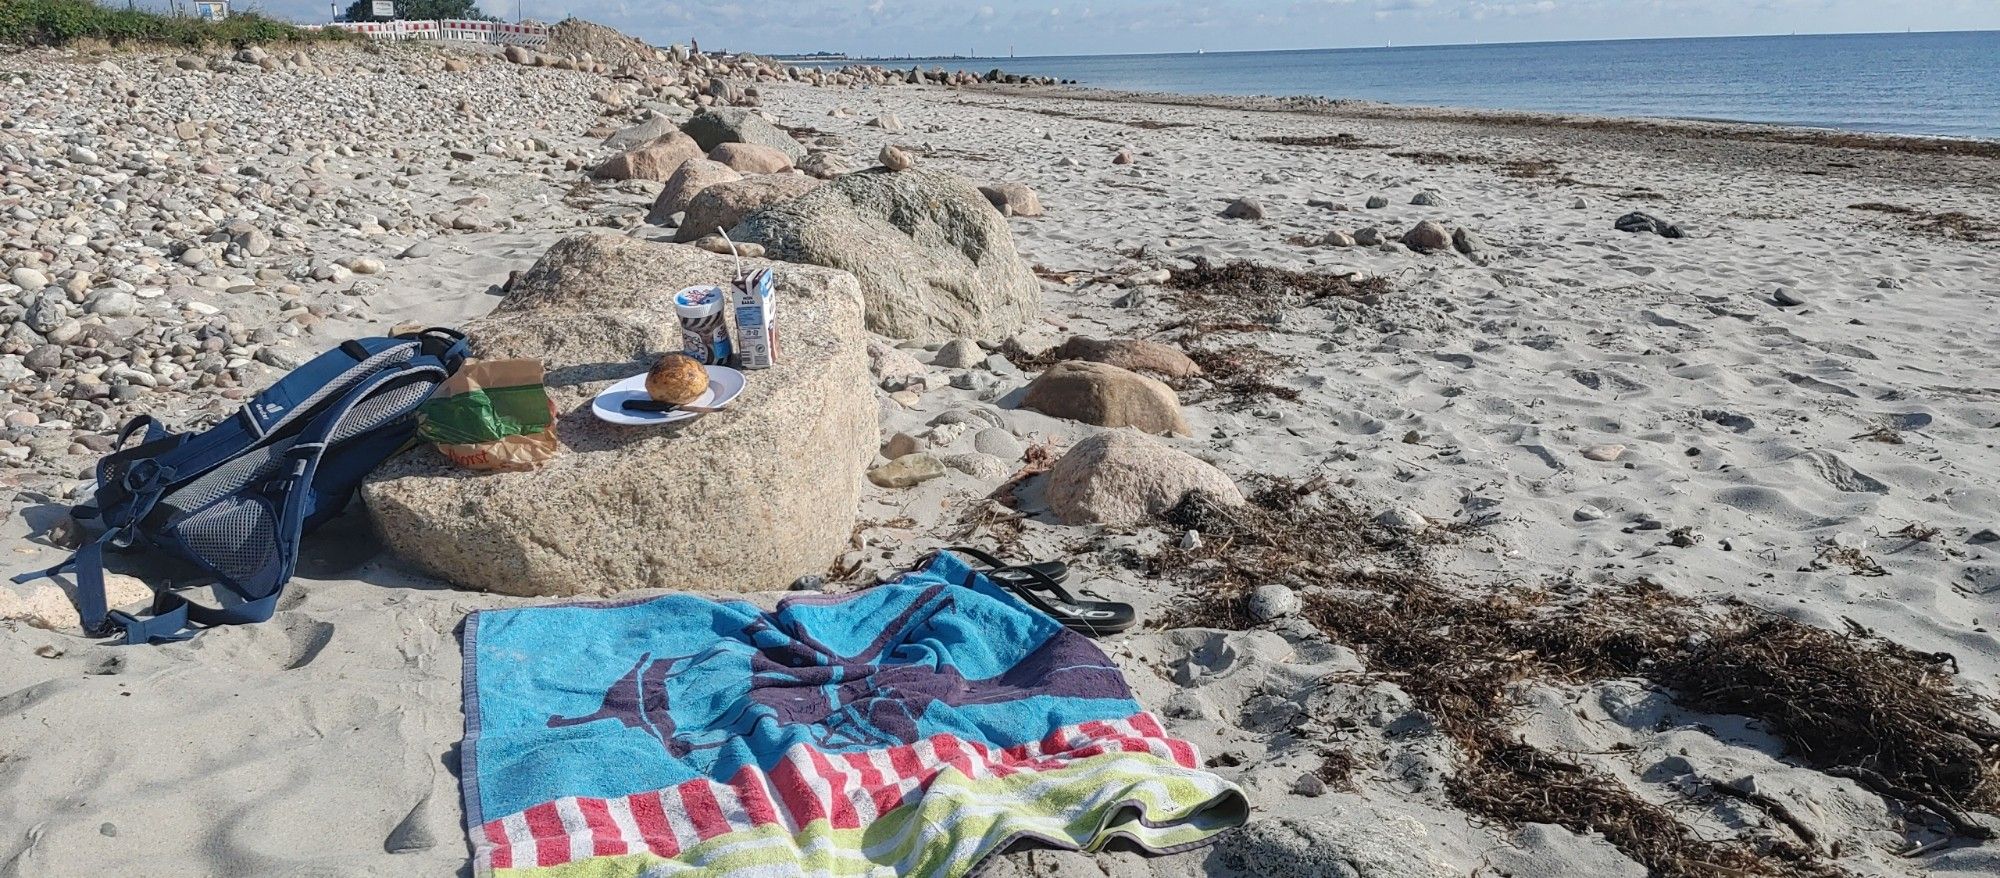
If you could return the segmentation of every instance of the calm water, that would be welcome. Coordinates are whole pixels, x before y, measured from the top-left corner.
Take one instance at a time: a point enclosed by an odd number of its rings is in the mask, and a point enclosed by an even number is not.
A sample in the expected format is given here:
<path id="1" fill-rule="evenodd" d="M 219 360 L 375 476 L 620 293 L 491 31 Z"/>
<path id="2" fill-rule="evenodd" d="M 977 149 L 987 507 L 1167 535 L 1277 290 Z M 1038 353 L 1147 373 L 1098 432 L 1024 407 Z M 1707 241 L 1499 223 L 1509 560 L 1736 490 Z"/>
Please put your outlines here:
<path id="1" fill-rule="evenodd" d="M 1976 32 L 1676 39 L 1193 54 L 954 59 L 943 66 L 979 70 L 999 66 L 1010 72 L 1074 79 L 1098 88 L 1226 95 L 1312 95 L 1411 104 L 1745 121 L 1883 132 L 2000 138 L 2000 31 Z"/>

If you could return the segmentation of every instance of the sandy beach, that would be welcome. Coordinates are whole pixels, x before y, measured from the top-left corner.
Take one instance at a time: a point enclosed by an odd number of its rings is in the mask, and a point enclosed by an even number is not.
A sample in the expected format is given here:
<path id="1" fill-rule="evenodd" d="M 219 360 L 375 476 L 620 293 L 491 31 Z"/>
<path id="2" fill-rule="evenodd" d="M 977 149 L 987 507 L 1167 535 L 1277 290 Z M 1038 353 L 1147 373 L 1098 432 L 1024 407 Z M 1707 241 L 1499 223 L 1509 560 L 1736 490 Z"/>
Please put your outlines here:
<path id="1" fill-rule="evenodd" d="M 1511 707 L 1482 726 L 1611 781 L 1701 842 L 1650 855 L 1616 832 L 1502 820 L 1467 805 L 1469 718 L 1437 711 L 1413 662 L 1388 660 L 1382 632 L 1340 628 L 1360 579 L 1409 581 L 1471 607 L 1517 602 L 1589 617 L 1571 598 L 1656 585 L 1659 603 L 1717 616 L 1740 604 L 1829 633 L 1879 637 L 1929 656 L 1990 726 L 2000 688 L 2000 454 L 2000 157 L 1993 149 L 1733 125 L 1645 123 L 1296 101 L 1119 95 L 1064 87 L 824 86 L 755 82 L 762 110 L 810 148 L 867 169 L 886 146 L 978 184 L 1025 183 L 1042 212 L 1005 221 L 1041 286 L 1038 326 L 975 347 L 876 340 L 918 363 L 921 391 L 877 389 L 880 441 L 942 459 L 942 475 L 905 488 L 864 484 L 852 547 L 819 571 L 836 591 L 861 588 L 944 545 L 972 542 L 1069 561 L 1084 592 L 1138 606 L 1142 627 L 1104 641 L 1143 703 L 1249 795 L 1253 823 L 1210 848 L 1161 858 L 1032 852 L 997 861 L 996 876 L 1638 876 L 1652 874 L 1974 876 L 2000 873 L 2000 849 L 1946 830 L 1936 814 L 1816 765 L 1765 718 L 1697 709 L 1649 672 L 1572 668 L 1509 644 Z M 314 49 L 307 68 L 176 67 L 179 54 L 18 52 L 0 59 L 6 319 L 5 370 L 12 389 L 0 451 L 14 573 L 61 560 L 51 534 L 122 411 L 150 410 L 177 424 L 215 421 L 305 355 L 401 324 L 456 325 L 490 311 L 505 286 L 561 238 L 591 229 L 664 242 L 674 230 L 645 222 L 660 182 L 591 180 L 605 136 L 655 112 L 617 75 L 508 64 L 494 55 L 413 46 Z M 0 876 L 472 874 L 458 791 L 461 673 L 457 630 L 467 611 L 549 601 L 457 590 L 384 552 L 361 504 L 312 539 L 278 616 L 167 646 L 117 647 L 83 637 L 59 610 L 0 623 Z M 1366 545 L 1281 586 L 1289 607 L 1246 600 L 1243 537 L 1218 524 L 1065 525 L 1049 508 L 1047 462 L 1103 429 L 1021 407 L 1024 389 L 1070 336 L 1149 339 L 1186 351 L 1206 374 L 1173 382 L 1188 431 L 1159 440 L 1218 468 L 1252 497 L 1279 478 L 1300 504 L 1348 511 Z M 148 351 L 133 378 L 119 355 L 30 362 L 55 331 Z M 1203 299 L 1198 272 L 1240 261 L 1275 270 Z M 1277 290 L 1290 271 L 1367 288 L 1316 300 Z M 1396 243 L 1423 220 L 1463 234 L 1430 253 Z M 1614 228 L 1635 210 L 1678 226 L 1681 238 Z M 34 282 L 68 291 L 65 310 L 42 316 Z M 48 585 L 0 586 L 17 609 Z"/>

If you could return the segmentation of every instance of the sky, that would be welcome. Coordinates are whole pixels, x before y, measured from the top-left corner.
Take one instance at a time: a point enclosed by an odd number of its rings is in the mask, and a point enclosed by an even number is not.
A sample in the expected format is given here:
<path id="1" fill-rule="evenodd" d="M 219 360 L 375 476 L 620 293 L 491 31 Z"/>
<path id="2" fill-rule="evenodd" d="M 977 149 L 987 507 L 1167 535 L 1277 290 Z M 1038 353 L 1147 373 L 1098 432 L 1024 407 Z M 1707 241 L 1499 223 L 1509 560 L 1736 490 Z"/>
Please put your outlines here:
<path id="1" fill-rule="evenodd" d="M 699 39 L 704 48 L 777 53 L 831 51 L 873 56 L 973 54 L 987 56 L 1251 50 L 1554 40 L 1922 30 L 2000 29 L 2000 0 L 1038 0 L 537 0 L 484 0 L 487 13 L 512 21 L 517 1 L 526 17 L 552 22 L 571 15 L 606 24 L 661 45 Z M 304 21 L 326 20 L 326 0 L 247 0 L 270 15 Z"/>

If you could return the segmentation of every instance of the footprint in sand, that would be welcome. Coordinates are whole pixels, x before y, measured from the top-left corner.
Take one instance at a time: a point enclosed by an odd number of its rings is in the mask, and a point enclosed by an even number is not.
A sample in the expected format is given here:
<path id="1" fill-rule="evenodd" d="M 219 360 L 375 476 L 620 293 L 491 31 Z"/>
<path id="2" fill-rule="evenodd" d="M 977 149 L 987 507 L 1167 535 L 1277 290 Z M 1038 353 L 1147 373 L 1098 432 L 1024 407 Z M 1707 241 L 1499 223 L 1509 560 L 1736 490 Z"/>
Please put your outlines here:
<path id="1" fill-rule="evenodd" d="M 1783 372 L 1783 377 L 1792 384 L 1801 388 L 1829 394 L 1858 398 L 1858 394 L 1840 385 L 1827 382 L 1799 373 L 1789 372 Z"/>
<path id="2" fill-rule="evenodd" d="M 315 620 L 286 625 L 286 634 L 292 648 L 291 656 L 284 666 L 284 670 L 294 670 L 306 667 L 316 659 L 332 639 L 335 629 L 334 624 Z"/>
<path id="3" fill-rule="evenodd" d="M 1891 493 L 1888 485 L 1854 469 L 1833 453 L 1824 451 L 1811 451 L 1801 455 L 1817 476 L 1839 491 L 1885 494 Z"/>

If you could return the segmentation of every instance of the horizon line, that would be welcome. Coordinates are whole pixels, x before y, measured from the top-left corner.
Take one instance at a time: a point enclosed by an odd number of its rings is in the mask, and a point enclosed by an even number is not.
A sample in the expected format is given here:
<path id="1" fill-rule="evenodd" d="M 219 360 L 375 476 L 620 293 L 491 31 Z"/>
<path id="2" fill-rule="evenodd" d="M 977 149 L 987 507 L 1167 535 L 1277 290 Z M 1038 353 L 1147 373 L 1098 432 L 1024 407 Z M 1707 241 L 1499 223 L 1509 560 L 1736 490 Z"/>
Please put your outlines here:
<path id="1" fill-rule="evenodd" d="M 1495 42 L 1469 41 L 1407 44 L 1368 44 L 1260 49 L 1200 49 L 1192 50 L 1000 55 L 915 54 L 905 55 L 855 55 L 839 51 L 849 61 L 862 61 L 983 59 L 992 60 L 1052 58 L 1134 57 L 1152 56 L 1301 53 L 1305 52 L 1440 48 L 1472 46 L 1523 46 L 1580 43 L 1591 43 L 1844 36 L 1875 36 L 2000 33 L 2000 29 L 1980 27 L 1976 28 L 1889 31 L 1844 31 L 1722 34 L 1636 37 L 1588 37 L 1536 40 L 1515 40 Z M 776 58 L 804 58 L 823 49 L 800 52 L 757 52 Z"/>

